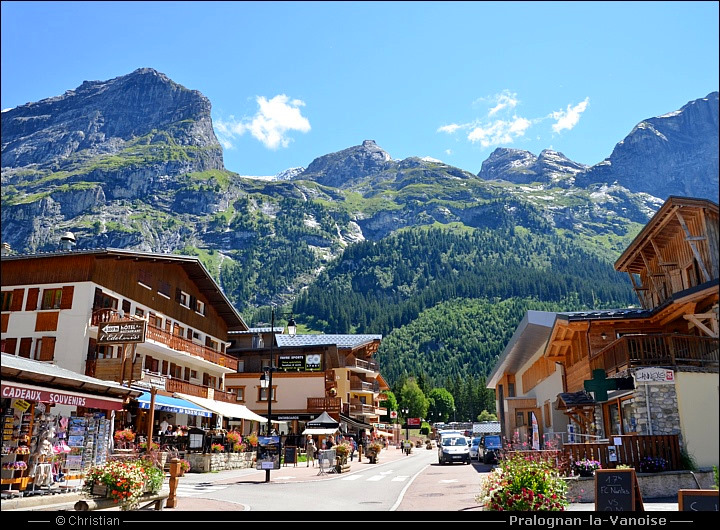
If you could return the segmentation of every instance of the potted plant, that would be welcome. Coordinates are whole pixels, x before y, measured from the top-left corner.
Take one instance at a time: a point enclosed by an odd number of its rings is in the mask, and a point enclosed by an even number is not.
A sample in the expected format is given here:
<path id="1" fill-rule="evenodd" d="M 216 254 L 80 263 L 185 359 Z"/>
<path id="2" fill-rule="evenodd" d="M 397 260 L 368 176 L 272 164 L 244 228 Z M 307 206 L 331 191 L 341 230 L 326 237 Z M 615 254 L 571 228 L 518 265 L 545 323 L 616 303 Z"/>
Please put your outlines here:
<path id="1" fill-rule="evenodd" d="M 374 441 L 368 445 L 367 450 L 367 456 L 371 464 L 372 463 L 377 463 L 379 454 L 382 449 L 382 445 L 379 441 Z"/>
<path id="2" fill-rule="evenodd" d="M 257 434 L 254 432 L 252 433 L 246 437 L 246 441 L 250 444 L 251 447 L 256 447 L 258 443 L 258 438 Z"/>
<path id="3" fill-rule="evenodd" d="M 247 445 L 244 443 L 237 443 L 233 444 L 233 451 L 236 452 L 242 453 L 247 451 Z"/>
<path id="4" fill-rule="evenodd" d="M 240 434 L 236 432 L 232 431 L 228 432 L 226 436 L 226 440 L 230 446 L 234 448 L 235 445 L 240 443 L 242 438 Z"/>
<path id="5" fill-rule="evenodd" d="M 640 472 L 645 473 L 653 473 L 665 471 L 668 467 L 667 462 L 664 458 L 658 457 L 652 457 L 648 456 L 643 458 L 640 462 Z"/>
<path id="6" fill-rule="evenodd" d="M 182 476 L 191 469 L 191 465 L 189 461 L 185 459 L 180 459 L 179 473 L 178 476 Z"/>
<path id="7" fill-rule="evenodd" d="M 210 450 L 213 453 L 220 453 L 225 451 L 225 447 L 224 446 L 220 444 L 215 443 L 211 445 Z"/>
<path id="8" fill-rule="evenodd" d="M 346 442 L 343 442 L 335 446 L 336 453 L 336 457 L 338 461 L 338 464 L 346 464 L 348 456 L 351 452 L 351 448 L 350 444 Z"/>
<path id="9" fill-rule="evenodd" d="M 573 469 L 582 477 L 593 477 L 596 469 L 600 469 L 601 465 L 599 461 L 587 459 L 581 459 L 583 460 L 578 460 L 573 463 Z"/>
<path id="10" fill-rule="evenodd" d="M 144 492 L 146 479 L 146 470 L 140 461 L 110 461 L 102 465 L 90 468 L 86 475 L 83 488 L 87 493 L 106 496 L 119 505 L 122 510 L 133 509 Z"/>
<path id="11" fill-rule="evenodd" d="M 159 449 L 159 445 L 158 444 L 154 442 L 150 442 L 149 449 L 148 446 L 148 442 L 143 442 L 139 444 L 139 448 L 144 451 L 155 451 Z"/>

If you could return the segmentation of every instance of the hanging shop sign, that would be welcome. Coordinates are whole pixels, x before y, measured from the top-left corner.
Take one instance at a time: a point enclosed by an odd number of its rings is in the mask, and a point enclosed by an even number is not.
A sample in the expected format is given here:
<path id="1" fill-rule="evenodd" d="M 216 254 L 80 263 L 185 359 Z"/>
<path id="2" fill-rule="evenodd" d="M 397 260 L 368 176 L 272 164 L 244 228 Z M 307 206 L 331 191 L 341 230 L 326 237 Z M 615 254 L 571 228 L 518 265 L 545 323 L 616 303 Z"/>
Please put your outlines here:
<path id="1" fill-rule="evenodd" d="M 99 324 L 97 342 L 98 345 L 137 343 L 145 343 L 146 320 L 128 320 L 124 321 L 107 322 Z"/>
<path id="2" fill-rule="evenodd" d="M 665 368 L 655 367 L 650 367 L 637 370 L 634 374 L 635 379 L 637 383 L 661 383 L 670 384 L 675 382 L 674 375 L 674 371 Z"/>
<path id="3" fill-rule="evenodd" d="M 2 382 L 1 391 L 2 398 L 18 399 L 22 400 L 90 408 L 95 408 L 107 410 L 121 410 L 123 407 L 123 400 L 119 398 L 115 399 L 94 396 L 86 394 L 63 390 L 50 389 L 17 383 L 10 383 Z"/>
<path id="4" fill-rule="evenodd" d="M 32 405 L 28 402 L 22 399 L 16 399 L 12 404 L 13 408 L 22 412 L 24 412 Z"/>

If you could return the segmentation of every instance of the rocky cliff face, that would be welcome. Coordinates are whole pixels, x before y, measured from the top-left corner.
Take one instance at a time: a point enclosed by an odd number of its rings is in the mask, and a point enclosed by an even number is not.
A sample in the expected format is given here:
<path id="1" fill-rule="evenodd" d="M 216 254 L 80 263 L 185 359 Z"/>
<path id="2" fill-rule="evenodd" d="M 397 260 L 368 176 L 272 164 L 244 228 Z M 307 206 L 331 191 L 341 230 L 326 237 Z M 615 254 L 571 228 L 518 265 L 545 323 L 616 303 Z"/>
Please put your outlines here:
<path id="1" fill-rule="evenodd" d="M 378 146 L 374 140 L 365 140 L 360 146 L 356 146 L 334 153 L 322 156 L 316 159 L 301 173 L 295 178 L 312 180 L 326 186 L 344 188 L 356 183 L 358 179 L 363 179 L 380 173 L 391 167 L 392 161 L 390 155 Z"/>
<path id="2" fill-rule="evenodd" d="M 193 147 L 203 155 L 195 157 L 195 170 L 223 169 L 222 151 L 213 131 L 210 116 L 211 102 L 199 92 L 186 89 L 163 74 L 149 68 L 141 68 L 128 75 L 105 81 L 86 81 L 79 87 L 60 96 L 21 106 L 2 113 L 2 170 L 31 166 L 37 169 L 64 169 L 81 159 L 120 153 L 132 140 L 146 136 L 149 144 L 173 143 L 181 147 Z M 154 131 L 164 131 L 171 135 L 154 135 Z"/>
<path id="3" fill-rule="evenodd" d="M 633 129 L 625 139 L 617 144 L 610 157 L 578 176 L 577 184 L 583 186 L 595 183 L 618 183 L 633 191 L 647 192 L 664 199 L 671 195 L 691 196 L 718 200 L 718 92 L 713 92 L 702 98 L 690 102 L 679 110 L 642 121 Z"/>
<path id="4" fill-rule="evenodd" d="M 538 157 L 527 151 L 507 148 L 497 148 L 482 165 L 478 177 L 487 180 L 504 180 L 519 184 L 529 184 L 534 182 L 568 187 L 574 183 L 576 175 L 586 170 L 587 166 L 572 161 L 559 152 L 551 150 L 543 150 Z"/>

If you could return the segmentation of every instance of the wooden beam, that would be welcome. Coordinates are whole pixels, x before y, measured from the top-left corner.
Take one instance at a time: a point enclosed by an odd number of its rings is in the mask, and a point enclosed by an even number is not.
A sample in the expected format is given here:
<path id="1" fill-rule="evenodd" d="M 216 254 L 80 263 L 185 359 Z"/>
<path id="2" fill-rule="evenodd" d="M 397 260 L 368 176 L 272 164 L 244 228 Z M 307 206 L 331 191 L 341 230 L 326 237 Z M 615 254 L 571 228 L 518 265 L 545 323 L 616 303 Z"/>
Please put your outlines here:
<path id="1" fill-rule="evenodd" d="M 713 338 L 718 338 L 718 334 L 713 332 L 711 329 L 706 326 L 694 315 L 690 314 L 691 315 L 684 315 L 685 319 L 690 321 L 702 331 L 706 333 L 709 336 Z"/>
<path id="2" fill-rule="evenodd" d="M 704 263 L 691 234 L 687 225 L 679 210 L 678 209 L 675 213 L 685 233 L 685 238 L 688 242 L 701 270 L 706 281 L 710 281 L 711 279 L 710 275 L 707 270 Z"/>

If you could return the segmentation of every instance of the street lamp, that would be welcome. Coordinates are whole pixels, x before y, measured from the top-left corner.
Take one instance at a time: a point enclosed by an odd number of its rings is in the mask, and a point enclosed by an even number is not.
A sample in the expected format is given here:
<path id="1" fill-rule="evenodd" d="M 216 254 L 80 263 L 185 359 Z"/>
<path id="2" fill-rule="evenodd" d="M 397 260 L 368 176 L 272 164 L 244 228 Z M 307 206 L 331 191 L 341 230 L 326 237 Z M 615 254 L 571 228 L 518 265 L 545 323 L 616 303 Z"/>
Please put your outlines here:
<path id="1" fill-rule="evenodd" d="M 405 419 L 406 427 L 406 441 L 410 440 L 409 439 L 409 428 L 408 421 L 409 409 L 405 408 L 404 408 L 400 410 L 402 412 Z"/>
<path id="2" fill-rule="evenodd" d="M 275 330 L 275 308 L 272 306 L 271 315 L 271 331 L 270 354 L 270 363 L 264 370 L 264 374 L 261 374 L 260 381 L 261 388 L 267 389 L 266 396 L 268 401 L 267 424 L 267 437 L 271 436 L 272 428 L 271 416 L 272 412 L 272 394 L 273 390 L 272 383 L 272 374 L 276 368 L 273 364 L 273 350 Z M 288 322 L 288 333 L 290 337 L 296 336 L 297 326 L 291 313 Z M 266 469 L 266 482 L 270 482 L 270 469 Z"/>

